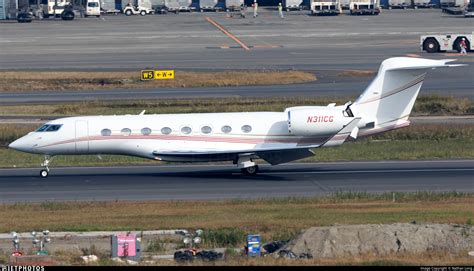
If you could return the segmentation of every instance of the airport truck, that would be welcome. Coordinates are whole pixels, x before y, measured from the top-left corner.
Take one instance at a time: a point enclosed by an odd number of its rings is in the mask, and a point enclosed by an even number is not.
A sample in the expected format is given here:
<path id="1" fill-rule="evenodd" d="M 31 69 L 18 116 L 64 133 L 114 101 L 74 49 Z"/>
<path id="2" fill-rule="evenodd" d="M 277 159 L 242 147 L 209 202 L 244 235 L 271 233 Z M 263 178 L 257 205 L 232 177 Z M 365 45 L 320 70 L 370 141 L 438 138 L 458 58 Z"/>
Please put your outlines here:
<path id="1" fill-rule="evenodd" d="M 350 4 L 351 0 L 342 0 L 340 1 L 341 5 L 341 9 L 346 10 L 350 9 Z"/>
<path id="2" fill-rule="evenodd" d="M 411 0 L 389 0 L 388 3 L 389 9 L 396 8 L 406 9 L 412 6 L 412 4 Z"/>
<path id="3" fill-rule="evenodd" d="M 380 9 L 379 2 L 376 0 L 351 0 L 349 10 L 350 8 L 350 14 L 353 15 L 377 15 L 380 13 Z"/>
<path id="4" fill-rule="evenodd" d="M 242 5 L 243 7 L 244 3 L 244 0 L 225 0 L 225 2 L 226 10 L 230 12 L 239 11 L 240 11 Z"/>
<path id="5" fill-rule="evenodd" d="M 302 10 L 304 6 L 303 4 L 303 0 L 283 0 L 282 3 L 283 7 L 286 11 L 295 10 Z"/>
<path id="6" fill-rule="evenodd" d="M 60 17 L 64 10 L 65 10 L 65 6 L 71 2 L 67 0 L 45 0 L 47 1 L 42 1 L 43 7 L 43 18 L 47 18 L 51 16 Z"/>
<path id="7" fill-rule="evenodd" d="M 464 12 L 464 16 L 467 17 L 474 17 L 474 0 L 471 0 L 471 4 L 470 2 L 469 4 L 465 6 Z"/>
<path id="8" fill-rule="evenodd" d="M 420 37 L 420 46 L 421 50 L 430 53 L 441 52 L 445 51 L 454 50 L 460 52 L 461 50 L 460 44 L 463 37 L 466 42 L 468 52 L 474 50 L 474 32 L 470 34 L 450 34 L 428 35 L 424 35 Z"/>
<path id="9" fill-rule="evenodd" d="M 312 15 L 325 16 L 336 16 L 343 12 L 339 0 L 311 0 L 311 13 Z"/>

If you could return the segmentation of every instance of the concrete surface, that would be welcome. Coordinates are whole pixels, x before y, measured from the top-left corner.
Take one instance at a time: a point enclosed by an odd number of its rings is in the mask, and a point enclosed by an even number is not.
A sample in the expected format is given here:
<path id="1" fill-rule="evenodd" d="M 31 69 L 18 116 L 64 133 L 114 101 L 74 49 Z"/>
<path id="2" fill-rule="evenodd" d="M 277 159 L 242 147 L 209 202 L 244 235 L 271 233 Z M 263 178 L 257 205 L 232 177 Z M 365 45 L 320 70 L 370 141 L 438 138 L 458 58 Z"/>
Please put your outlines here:
<path id="1" fill-rule="evenodd" d="M 107 167 L 83 168 L 74 167 L 66 168 L 52 168 L 48 179 L 39 178 L 39 168 L 29 169 L 0 169 L 0 202 L 5 203 L 73 200 L 82 201 L 98 200 L 102 201 L 115 200 L 150 200 L 191 199 L 198 200 L 244 198 L 263 198 L 301 196 L 306 197 L 326 195 L 339 191 L 354 191 L 374 193 L 390 192 L 445 191 L 474 192 L 474 183 L 472 177 L 474 173 L 474 160 L 437 160 L 435 161 L 392 161 L 370 162 L 299 163 L 274 166 L 262 165 L 259 175 L 251 177 L 243 176 L 238 169 L 230 165 L 186 165 Z"/>

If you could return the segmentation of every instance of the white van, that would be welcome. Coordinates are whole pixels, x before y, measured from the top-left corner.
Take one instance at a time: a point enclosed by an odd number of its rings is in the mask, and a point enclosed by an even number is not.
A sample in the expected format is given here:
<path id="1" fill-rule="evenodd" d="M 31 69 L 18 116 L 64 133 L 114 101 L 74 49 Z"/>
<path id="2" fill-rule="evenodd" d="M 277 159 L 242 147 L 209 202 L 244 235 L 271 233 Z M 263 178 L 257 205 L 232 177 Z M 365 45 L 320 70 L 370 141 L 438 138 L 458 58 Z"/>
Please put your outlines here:
<path id="1" fill-rule="evenodd" d="M 85 17 L 92 16 L 100 17 L 100 12 L 101 10 L 100 5 L 100 1 L 98 0 L 87 0 L 86 3 Z"/>

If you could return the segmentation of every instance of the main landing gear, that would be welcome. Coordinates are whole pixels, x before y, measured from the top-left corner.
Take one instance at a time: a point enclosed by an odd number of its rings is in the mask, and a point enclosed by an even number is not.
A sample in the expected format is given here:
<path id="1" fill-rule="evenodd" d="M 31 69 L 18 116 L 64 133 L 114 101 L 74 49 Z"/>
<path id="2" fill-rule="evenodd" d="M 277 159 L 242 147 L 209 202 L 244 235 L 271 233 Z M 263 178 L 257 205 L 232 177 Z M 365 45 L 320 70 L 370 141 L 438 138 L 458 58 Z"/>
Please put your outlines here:
<path id="1" fill-rule="evenodd" d="M 247 156 L 242 156 L 240 157 L 239 157 L 236 163 L 239 168 L 244 175 L 250 175 L 248 176 L 256 175 L 258 172 L 259 167 L 252 161 L 251 157 Z"/>
<path id="2" fill-rule="evenodd" d="M 45 168 L 40 171 L 40 176 L 41 178 L 45 178 L 48 177 L 50 169 L 49 170 L 49 165 L 54 157 L 47 155 L 45 155 L 44 160 L 44 162 L 40 165 Z"/>

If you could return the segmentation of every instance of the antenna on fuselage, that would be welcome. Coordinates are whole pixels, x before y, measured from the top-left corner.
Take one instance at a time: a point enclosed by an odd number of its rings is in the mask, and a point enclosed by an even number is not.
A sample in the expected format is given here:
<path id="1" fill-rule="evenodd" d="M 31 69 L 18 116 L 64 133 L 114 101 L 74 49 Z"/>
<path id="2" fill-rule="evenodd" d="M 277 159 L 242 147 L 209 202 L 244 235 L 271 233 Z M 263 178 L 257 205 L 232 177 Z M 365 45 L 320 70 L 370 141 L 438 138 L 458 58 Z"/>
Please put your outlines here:
<path id="1" fill-rule="evenodd" d="M 139 115 L 144 115 L 146 111 L 147 110 L 144 110 L 140 112 Z"/>

